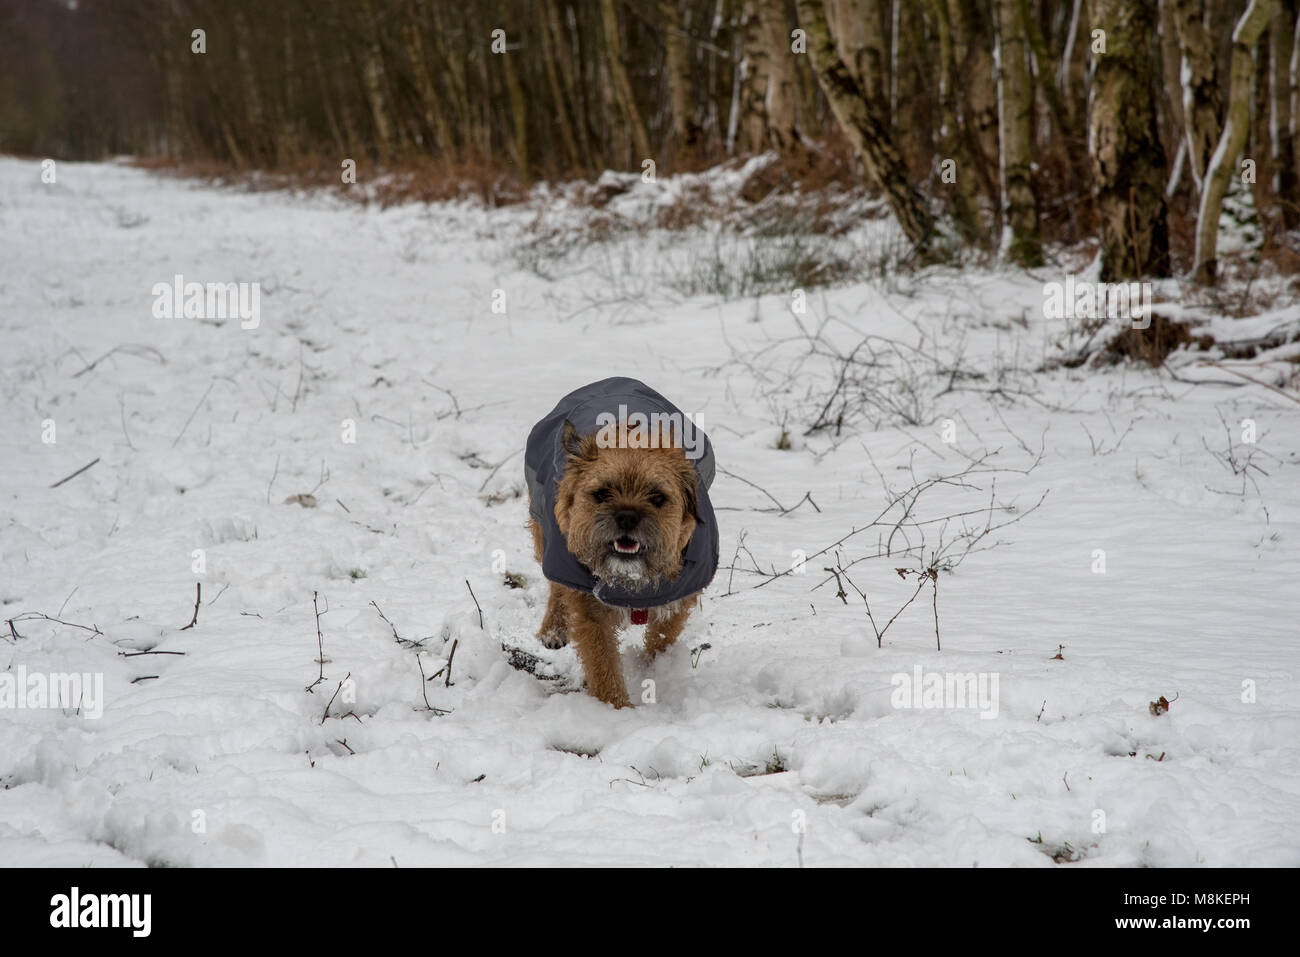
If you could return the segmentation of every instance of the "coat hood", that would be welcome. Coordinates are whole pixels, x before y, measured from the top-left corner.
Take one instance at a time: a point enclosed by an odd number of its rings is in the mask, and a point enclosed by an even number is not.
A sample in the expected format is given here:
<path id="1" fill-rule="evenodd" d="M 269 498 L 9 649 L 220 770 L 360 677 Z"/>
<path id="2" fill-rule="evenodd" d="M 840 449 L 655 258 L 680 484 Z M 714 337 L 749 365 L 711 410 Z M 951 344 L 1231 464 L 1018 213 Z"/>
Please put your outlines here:
<path id="1" fill-rule="evenodd" d="M 675 405 L 636 378 L 613 377 L 588 384 L 566 395 L 531 431 L 525 448 L 525 475 L 530 497 L 530 515 L 542 529 L 543 549 L 542 572 L 548 580 L 592 595 L 605 604 L 638 609 L 667 604 L 698 592 L 710 583 L 718 566 L 719 533 L 708 493 L 716 470 L 712 447 L 703 431 L 693 425 Z M 615 420 L 639 415 L 648 417 L 668 415 L 684 425 L 686 454 L 696 468 L 699 520 L 684 552 L 682 570 L 676 578 L 642 590 L 625 589 L 599 580 L 571 554 L 554 514 L 558 485 L 563 476 L 567 458 L 562 442 L 563 424 L 569 420 L 582 437 Z"/>

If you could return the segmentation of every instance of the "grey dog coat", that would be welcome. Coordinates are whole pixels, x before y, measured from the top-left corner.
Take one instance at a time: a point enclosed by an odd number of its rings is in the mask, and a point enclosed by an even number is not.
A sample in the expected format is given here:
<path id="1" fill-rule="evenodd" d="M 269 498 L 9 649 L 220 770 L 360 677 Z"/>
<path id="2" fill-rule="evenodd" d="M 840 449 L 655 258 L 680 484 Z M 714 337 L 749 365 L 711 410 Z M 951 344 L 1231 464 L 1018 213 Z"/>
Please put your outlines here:
<path id="1" fill-rule="evenodd" d="M 543 547 L 542 570 L 548 581 L 591 594 L 606 605 L 639 609 L 667 604 L 688 597 L 708 586 L 718 567 L 719 534 L 708 491 L 715 474 L 714 454 L 709 439 L 661 394 L 633 378 L 612 377 L 583 386 L 564 397 L 531 431 L 525 448 L 525 476 L 530 497 L 530 514 L 542 530 Z M 697 482 L 697 525 L 683 553 L 683 566 L 677 577 L 640 591 L 627 589 L 597 579 L 588 567 L 572 556 L 554 513 L 558 487 L 568 459 L 562 442 L 564 421 L 570 421 L 580 436 L 592 434 L 601 426 L 598 416 L 619 416 L 622 405 L 628 414 L 673 415 L 693 441 L 682 444 L 703 449 L 693 461 Z"/>

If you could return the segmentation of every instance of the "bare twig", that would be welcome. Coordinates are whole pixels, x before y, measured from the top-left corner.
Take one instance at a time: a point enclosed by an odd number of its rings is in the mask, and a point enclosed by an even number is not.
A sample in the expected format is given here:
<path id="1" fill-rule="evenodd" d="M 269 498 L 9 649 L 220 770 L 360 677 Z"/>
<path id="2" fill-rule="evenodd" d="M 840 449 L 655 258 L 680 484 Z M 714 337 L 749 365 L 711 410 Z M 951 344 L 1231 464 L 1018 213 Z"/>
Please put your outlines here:
<path id="1" fill-rule="evenodd" d="M 1219 362 L 1204 360 L 1197 365 L 1217 368 L 1243 379 L 1264 387 L 1300 405 L 1300 399 L 1288 392 L 1276 386 L 1254 377 L 1247 375 Z"/>
<path id="2" fill-rule="evenodd" d="M 481 484 L 478 491 L 483 492 L 489 482 L 499 469 L 523 450 L 519 449 L 509 455 L 494 466 Z"/>
<path id="3" fill-rule="evenodd" d="M 191 629 L 196 626 L 201 597 L 201 582 L 196 582 L 196 596 L 192 619 L 190 623 L 180 629 L 182 631 Z"/>
<path id="4" fill-rule="evenodd" d="M 49 616 L 42 613 L 30 612 L 26 612 L 9 619 L 12 628 L 12 623 L 16 621 L 31 620 L 44 620 L 49 621 L 67 626 L 89 631 L 96 635 L 103 635 L 103 632 L 95 625 L 87 626 L 61 620 L 55 617 Z"/>
<path id="5" fill-rule="evenodd" d="M 937 584 L 939 576 L 937 568 L 931 567 L 929 571 L 932 581 L 932 603 L 935 623 L 936 643 L 936 650 L 941 652 L 941 645 L 939 623 L 939 618 L 937 610 Z"/>
<path id="6" fill-rule="evenodd" d="M 318 593 L 314 590 L 313 595 L 313 606 L 315 614 L 315 621 L 318 640 L 318 659 L 319 671 L 318 678 L 305 689 L 308 693 L 314 693 L 314 687 L 324 681 L 323 666 L 325 662 L 323 651 L 323 638 L 320 627 L 320 612 L 318 607 L 317 598 Z"/>
<path id="7" fill-rule="evenodd" d="M 375 601 L 369 602 L 376 610 L 379 615 L 389 626 L 395 640 L 401 645 L 418 648 L 422 647 L 424 643 L 434 636 L 426 636 L 418 640 L 407 639 L 399 635 L 395 626 L 382 611 Z"/>
<path id="8" fill-rule="evenodd" d="M 131 440 L 127 429 L 125 415 L 125 397 L 124 393 L 119 393 L 120 415 L 122 430 L 128 446 L 132 451 L 136 450 Z"/>
<path id="9" fill-rule="evenodd" d="M 789 507 L 784 506 L 778 499 L 765 489 L 755 483 L 717 465 L 716 470 L 761 492 L 776 505 L 776 511 L 783 515 L 792 512 L 806 501 L 810 503 L 816 511 L 820 513 L 820 509 L 812 498 L 810 492 L 806 492 L 803 498 L 793 506 Z M 756 511 L 768 512 L 772 509 L 756 509 Z"/>
<path id="10" fill-rule="evenodd" d="M 316 486 L 310 490 L 310 494 L 314 495 L 330 478 L 330 472 L 324 460 L 322 458 L 321 463 L 320 477 Z"/>
<path id="11" fill-rule="evenodd" d="M 449 655 L 447 663 L 443 670 L 446 672 L 444 686 L 448 688 L 452 686 L 451 678 L 453 661 L 455 653 L 458 647 L 458 639 L 453 639 L 453 643 L 451 651 Z"/>
<path id="12" fill-rule="evenodd" d="M 270 501 L 271 490 L 275 480 L 278 475 L 278 469 L 280 462 L 280 456 L 278 453 L 277 455 L 273 472 L 270 481 L 269 479 L 266 495 L 266 501 L 269 505 Z"/>
<path id="13" fill-rule="evenodd" d="M 485 630 L 483 615 L 481 607 L 479 605 L 467 578 L 465 582 L 478 611 L 479 622 L 481 630 Z"/>
<path id="14" fill-rule="evenodd" d="M 175 448 L 187 430 L 190 424 L 212 390 L 215 386 L 217 380 L 215 377 L 211 382 L 187 419 L 182 428 L 172 443 L 171 448 Z"/>
<path id="15" fill-rule="evenodd" d="M 422 663 L 418 651 L 416 656 L 421 676 L 421 688 L 422 694 L 425 704 L 425 709 L 440 716 L 450 713 L 449 711 L 433 707 L 428 700 L 426 687 L 428 679 L 424 675 Z M 432 676 L 437 678 L 437 675 Z"/>
<path id="16" fill-rule="evenodd" d="M 62 479 L 49 486 L 52 489 L 60 486 L 83 473 L 102 460 L 98 456 L 96 459 Z"/>
<path id="17" fill-rule="evenodd" d="M 93 361 L 85 365 L 83 369 L 73 374 L 72 378 L 77 378 L 95 369 L 98 364 L 108 358 L 120 352 L 137 358 L 154 360 L 160 365 L 165 364 L 165 360 L 161 352 L 152 346 L 129 343 L 117 346 L 102 355 Z"/>
<path id="18" fill-rule="evenodd" d="M 507 655 L 507 662 L 512 668 L 526 672 L 543 681 L 560 681 L 563 675 L 555 674 L 538 673 L 539 666 L 548 662 L 533 653 L 501 643 L 501 648 Z"/>
<path id="19" fill-rule="evenodd" d="M 329 715 L 330 708 L 337 697 L 344 683 L 350 679 L 350 672 L 348 672 L 344 679 L 339 682 L 334 693 L 328 701 L 320 722 L 322 727 Z"/>

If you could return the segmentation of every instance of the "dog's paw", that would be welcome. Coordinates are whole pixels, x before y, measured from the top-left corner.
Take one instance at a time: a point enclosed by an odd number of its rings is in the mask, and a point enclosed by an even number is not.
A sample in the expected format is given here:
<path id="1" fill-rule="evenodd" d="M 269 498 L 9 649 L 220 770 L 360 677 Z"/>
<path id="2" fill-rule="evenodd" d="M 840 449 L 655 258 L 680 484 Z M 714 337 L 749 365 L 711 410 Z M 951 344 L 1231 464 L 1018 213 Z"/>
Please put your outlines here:
<path id="1" fill-rule="evenodd" d="M 538 635 L 538 639 L 543 645 L 549 649 L 557 649 L 563 647 L 568 644 L 568 639 L 567 635 L 557 631 L 552 630 Z"/>

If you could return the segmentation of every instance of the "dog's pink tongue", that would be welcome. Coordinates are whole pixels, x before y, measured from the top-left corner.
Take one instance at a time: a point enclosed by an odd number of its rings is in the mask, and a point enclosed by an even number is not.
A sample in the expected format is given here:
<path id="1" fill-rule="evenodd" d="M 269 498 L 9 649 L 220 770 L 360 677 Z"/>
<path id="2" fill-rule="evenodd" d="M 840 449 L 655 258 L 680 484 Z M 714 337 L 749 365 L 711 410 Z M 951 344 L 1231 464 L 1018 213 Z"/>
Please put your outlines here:
<path id="1" fill-rule="evenodd" d="M 648 623 L 648 609 L 631 609 L 630 617 L 633 624 L 642 625 Z"/>

